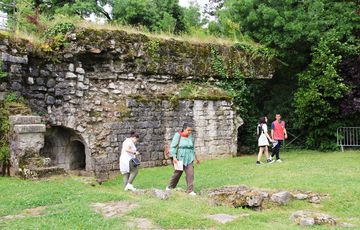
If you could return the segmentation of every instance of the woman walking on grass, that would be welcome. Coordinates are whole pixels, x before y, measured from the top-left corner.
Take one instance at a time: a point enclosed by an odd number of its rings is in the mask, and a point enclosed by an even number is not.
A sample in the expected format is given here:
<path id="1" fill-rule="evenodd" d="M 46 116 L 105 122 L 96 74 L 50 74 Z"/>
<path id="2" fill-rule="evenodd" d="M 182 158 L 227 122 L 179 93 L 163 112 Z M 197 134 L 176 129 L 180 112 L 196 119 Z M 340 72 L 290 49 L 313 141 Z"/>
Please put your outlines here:
<path id="1" fill-rule="evenodd" d="M 196 160 L 197 164 L 200 164 L 200 160 L 197 157 L 195 153 L 193 138 L 191 134 L 192 133 L 192 129 L 191 125 L 185 123 L 181 131 L 175 133 L 170 146 L 170 155 L 173 161 L 174 167 L 174 171 L 166 190 L 174 189 L 177 185 L 182 174 L 185 170 L 186 177 L 187 189 L 187 193 L 193 196 L 197 194 L 193 191 L 194 171 L 194 160 Z"/>
<path id="2" fill-rule="evenodd" d="M 135 191 L 136 189 L 132 184 L 138 173 L 138 166 L 140 163 L 138 159 L 137 160 L 136 155 L 140 155 L 140 154 L 137 150 L 135 143 L 137 143 L 139 139 L 139 135 L 134 132 L 131 132 L 130 137 L 128 138 L 123 142 L 119 164 L 120 164 L 120 170 L 123 175 L 124 185 L 125 186 L 124 190 L 126 191 L 128 190 Z"/>
<path id="3" fill-rule="evenodd" d="M 261 117 L 258 124 L 257 129 L 257 133 L 259 137 L 258 140 L 259 151 L 258 154 L 256 164 L 259 165 L 261 164 L 261 161 L 260 161 L 263 154 L 264 153 L 265 153 L 267 160 L 268 163 L 273 163 L 273 160 L 270 159 L 268 149 L 269 143 L 269 139 L 272 143 L 273 141 L 268 134 L 267 123 L 267 117 Z"/>

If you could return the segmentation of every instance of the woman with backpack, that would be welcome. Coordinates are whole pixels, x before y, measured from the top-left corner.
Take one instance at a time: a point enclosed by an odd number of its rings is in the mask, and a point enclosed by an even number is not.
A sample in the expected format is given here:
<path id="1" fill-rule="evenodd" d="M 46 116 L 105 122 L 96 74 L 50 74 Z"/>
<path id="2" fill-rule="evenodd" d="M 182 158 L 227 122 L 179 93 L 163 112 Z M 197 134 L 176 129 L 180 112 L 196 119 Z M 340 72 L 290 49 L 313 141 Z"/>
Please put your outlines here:
<path id="1" fill-rule="evenodd" d="M 193 191 L 194 171 L 194 159 L 198 165 L 200 162 L 195 153 L 193 138 L 191 134 L 192 130 L 191 125 L 185 123 L 181 131 L 176 132 L 172 140 L 170 147 L 170 155 L 172 159 L 174 166 L 174 171 L 166 190 L 175 189 L 184 170 L 186 175 L 187 192 L 193 196 L 197 194 Z"/>
<path id="2" fill-rule="evenodd" d="M 272 143 L 273 141 L 269 135 L 268 133 L 267 122 L 267 117 L 265 116 L 266 117 L 261 117 L 258 123 L 257 129 L 258 139 L 259 152 L 258 153 L 256 164 L 259 165 L 261 164 L 261 161 L 260 161 L 263 154 L 264 153 L 265 153 L 267 160 L 268 163 L 273 163 L 273 160 L 270 159 L 268 149 L 269 143 L 269 139 Z"/>

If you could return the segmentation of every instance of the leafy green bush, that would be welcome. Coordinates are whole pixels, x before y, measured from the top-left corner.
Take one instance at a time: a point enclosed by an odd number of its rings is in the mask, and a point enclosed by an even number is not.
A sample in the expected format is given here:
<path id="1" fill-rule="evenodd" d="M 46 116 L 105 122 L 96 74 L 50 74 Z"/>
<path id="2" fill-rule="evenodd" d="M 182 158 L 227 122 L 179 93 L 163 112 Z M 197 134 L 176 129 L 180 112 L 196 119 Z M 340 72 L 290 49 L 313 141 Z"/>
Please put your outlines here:
<path id="1" fill-rule="evenodd" d="M 49 28 L 45 31 L 44 36 L 47 38 L 52 38 L 56 36 L 61 35 L 65 36 L 66 34 L 70 33 L 75 30 L 75 27 L 73 23 L 65 22 L 61 23 L 59 23 Z"/>
<path id="2" fill-rule="evenodd" d="M 337 70 L 338 65 L 343 57 L 338 53 L 340 45 L 338 38 L 334 34 L 329 34 L 329 36 L 322 39 L 317 47 L 314 49 L 312 62 L 309 66 L 307 71 L 299 74 L 299 88 L 295 95 L 296 114 L 298 118 L 298 125 L 307 132 L 306 143 L 307 147 L 312 148 L 318 148 L 322 150 L 331 150 L 336 148 L 335 134 L 337 127 L 341 126 L 340 118 L 339 103 L 349 89 L 347 85 L 343 81 Z"/>
<path id="3" fill-rule="evenodd" d="M 3 68 L 3 63 L 1 59 L 0 61 L 0 79 L 3 78 L 4 78 L 8 75 L 3 71 L 2 66 Z"/>
<path id="4" fill-rule="evenodd" d="M 248 53 L 256 57 L 258 56 L 260 57 L 264 57 L 268 60 L 270 61 L 271 60 L 275 57 L 275 52 L 274 50 L 261 45 L 255 44 L 251 44 L 251 42 L 237 42 L 234 46 L 235 48 L 246 51 Z"/>
<path id="5" fill-rule="evenodd" d="M 47 42 L 47 44 L 44 44 L 42 47 L 44 51 L 57 51 L 61 49 L 67 45 L 68 43 L 66 38 L 66 34 L 67 35 L 75 30 L 75 27 L 73 23 L 65 22 L 61 22 L 63 23 L 58 23 L 50 27 L 45 31 L 43 35 Z"/>
<path id="6" fill-rule="evenodd" d="M 15 92 L 11 92 L 7 94 L 5 100 L 6 104 L 7 103 L 15 102 L 19 100 L 19 98 Z"/>
<path id="7" fill-rule="evenodd" d="M 2 164 L 4 168 L 5 167 L 9 157 L 9 142 L 8 137 L 10 128 L 9 119 L 9 111 L 5 101 L 0 101 L 0 164 Z"/>

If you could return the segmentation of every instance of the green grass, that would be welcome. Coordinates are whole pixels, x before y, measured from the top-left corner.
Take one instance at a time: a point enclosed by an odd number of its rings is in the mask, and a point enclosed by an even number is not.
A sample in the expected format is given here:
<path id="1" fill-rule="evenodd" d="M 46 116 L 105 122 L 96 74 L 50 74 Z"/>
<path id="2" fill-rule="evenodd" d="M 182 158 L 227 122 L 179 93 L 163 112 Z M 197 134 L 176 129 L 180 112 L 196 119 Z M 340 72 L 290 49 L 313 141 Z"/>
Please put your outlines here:
<path id="1" fill-rule="evenodd" d="M 244 209 L 236 209 L 228 207 L 211 205 L 205 197 L 190 197 L 184 193 L 175 192 L 169 200 L 163 201 L 147 196 L 136 196 L 122 190 L 121 176 L 100 186 L 92 187 L 76 177 L 54 177 L 49 180 L 35 181 L 26 181 L 14 178 L 0 178 L 0 216 L 16 214 L 24 209 L 41 206 L 48 206 L 43 216 L 9 220 L 0 222 L 0 229 L 126 229 L 126 221 L 133 217 L 142 217 L 147 218 L 163 228 L 202 229 L 208 228 L 225 229 L 302 229 L 291 222 L 289 218 L 294 211 L 301 210 L 313 210 L 327 213 L 343 221 L 354 224 L 360 228 L 360 151 L 324 153 L 303 150 L 282 153 L 284 163 L 264 164 L 256 167 L 254 156 L 231 158 L 207 161 L 195 167 L 195 191 L 227 185 L 245 184 L 253 187 L 277 189 L 304 190 L 330 194 L 330 198 L 317 205 L 302 201 L 293 201 L 288 206 L 276 207 L 260 212 Z M 169 166 L 159 168 L 141 169 L 134 185 L 139 188 L 165 188 L 173 169 Z M 138 207 L 122 217 L 106 219 L 92 210 L 90 203 L 101 202 L 112 200 L 125 200 L 137 203 Z M 225 224 L 219 224 L 206 218 L 208 214 L 224 213 L 238 215 L 246 213 L 251 215 L 247 217 L 241 217 L 232 222 Z M 184 177 L 178 186 L 185 188 Z M 325 229 L 329 227 L 317 226 L 312 229 Z"/>

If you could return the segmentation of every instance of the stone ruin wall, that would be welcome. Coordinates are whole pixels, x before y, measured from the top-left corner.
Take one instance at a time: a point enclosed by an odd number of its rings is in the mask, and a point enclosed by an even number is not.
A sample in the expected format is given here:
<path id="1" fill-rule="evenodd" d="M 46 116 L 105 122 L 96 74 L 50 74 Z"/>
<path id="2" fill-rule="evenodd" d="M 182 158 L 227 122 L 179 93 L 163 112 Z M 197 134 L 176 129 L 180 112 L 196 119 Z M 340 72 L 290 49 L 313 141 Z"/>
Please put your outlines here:
<path id="1" fill-rule="evenodd" d="M 45 140 L 39 154 L 52 159 L 50 165 L 58 165 L 68 170 L 81 168 L 98 176 L 108 176 L 110 172 L 119 170 L 119 157 L 121 144 L 131 131 L 139 132 L 141 138 L 138 148 L 142 154 L 141 159 L 143 167 L 163 165 L 168 163 L 164 158 L 164 149 L 170 142 L 173 134 L 186 122 L 194 123 L 194 131 L 196 151 L 202 158 L 210 158 L 225 155 L 236 155 L 237 145 L 237 129 L 241 123 L 241 119 L 235 112 L 231 101 L 223 99 L 214 100 L 200 99 L 186 99 L 174 101 L 165 96 L 178 91 L 182 82 L 194 81 L 206 79 L 214 82 L 219 77 L 211 68 L 211 51 L 208 45 L 199 45 L 175 41 L 158 40 L 154 41 L 143 35 L 133 35 L 122 32 L 107 31 L 99 32 L 85 30 L 68 36 L 70 46 L 61 52 L 53 53 L 40 53 L 26 41 L 13 41 L 7 37 L 0 38 L 0 50 L 5 69 L 8 73 L 8 81 L 0 84 L 0 95 L 9 89 L 24 97 L 34 112 L 40 115 L 46 126 L 46 131 L 33 133 L 43 135 Z M 249 70 L 244 67 L 243 73 L 256 74 L 261 78 L 270 76 L 270 66 Z M 218 47 L 219 51 L 229 56 L 234 60 L 245 61 L 238 53 L 230 48 Z M 12 155 L 13 174 L 20 168 L 16 160 L 25 154 L 19 152 Z M 71 155 L 83 151 L 85 156 L 79 158 Z M 74 159 L 84 161 L 84 165 L 76 163 Z"/>

